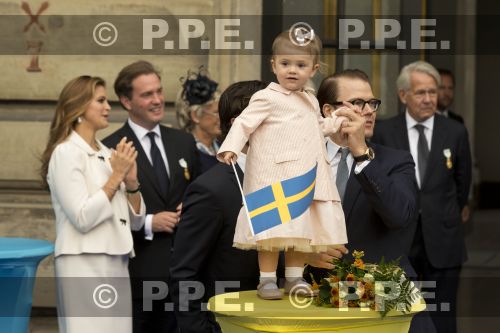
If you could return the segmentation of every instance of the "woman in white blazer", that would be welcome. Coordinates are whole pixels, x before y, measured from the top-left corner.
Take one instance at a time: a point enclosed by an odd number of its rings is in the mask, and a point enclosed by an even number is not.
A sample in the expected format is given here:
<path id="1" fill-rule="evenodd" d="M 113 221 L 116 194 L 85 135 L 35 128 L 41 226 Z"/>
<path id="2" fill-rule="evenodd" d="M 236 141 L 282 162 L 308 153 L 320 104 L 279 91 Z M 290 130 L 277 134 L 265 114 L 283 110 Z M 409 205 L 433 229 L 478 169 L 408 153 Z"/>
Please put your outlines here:
<path id="1" fill-rule="evenodd" d="M 44 182 L 50 189 L 56 220 L 55 270 L 57 289 L 57 301 L 60 332 L 132 332 L 130 283 L 128 272 L 128 258 L 133 255 L 133 242 L 130 229 L 139 230 L 144 222 L 145 208 L 137 179 L 136 159 L 137 153 L 131 142 L 127 143 L 125 137 L 112 152 L 96 139 L 96 132 L 108 126 L 109 105 L 107 101 L 104 81 L 98 77 L 80 76 L 67 84 L 61 92 L 50 131 L 48 144 L 42 156 L 41 176 Z"/>

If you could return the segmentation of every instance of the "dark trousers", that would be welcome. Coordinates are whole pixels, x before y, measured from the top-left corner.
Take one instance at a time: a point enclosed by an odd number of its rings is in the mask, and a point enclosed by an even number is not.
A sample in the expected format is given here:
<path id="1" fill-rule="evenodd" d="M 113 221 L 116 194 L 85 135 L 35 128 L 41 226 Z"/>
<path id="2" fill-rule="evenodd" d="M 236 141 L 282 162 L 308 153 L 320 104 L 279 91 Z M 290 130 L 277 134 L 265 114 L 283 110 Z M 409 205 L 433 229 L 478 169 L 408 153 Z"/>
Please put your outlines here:
<path id="1" fill-rule="evenodd" d="M 174 310 L 166 311 L 165 308 L 165 304 L 172 302 L 169 295 L 166 299 L 158 300 L 153 300 L 152 311 L 143 311 L 143 299 L 133 299 L 133 333 L 178 333 L 178 331 Z"/>
<path id="2" fill-rule="evenodd" d="M 424 296 L 427 304 L 427 309 L 438 333 L 456 333 L 457 330 L 456 321 L 457 295 L 461 266 L 448 268 L 436 268 L 431 265 L 424 247 L 421 225 L 419 221 L 410 255 L 410 261 L 417 274 L 419 281 L 435 281 L 436 287 L 422 288 L 422 293 L 435 293 L 434 299 Z"/>

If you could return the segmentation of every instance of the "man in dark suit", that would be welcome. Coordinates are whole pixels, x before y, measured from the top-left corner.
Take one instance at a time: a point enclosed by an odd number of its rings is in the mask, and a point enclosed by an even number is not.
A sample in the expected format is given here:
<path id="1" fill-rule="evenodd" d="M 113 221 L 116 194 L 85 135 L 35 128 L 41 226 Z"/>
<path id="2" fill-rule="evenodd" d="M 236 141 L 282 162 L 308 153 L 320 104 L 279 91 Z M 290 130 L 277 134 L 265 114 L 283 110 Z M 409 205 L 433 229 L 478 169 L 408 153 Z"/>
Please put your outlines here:
<path id="1" fill-rule="evenodd" d="M 202 306 L 209 298 L 217 293 L 239 290 L 255 289 L 258 283 L 259 269 L 256 251 L 243 251 L 232 246 L 237 217 L 242 205 L 242 198 L 232 166 L 219 163 L 195 180 L 187 189 L 180 223 L 178 227 L 171 265 L 172 293 L 176 309 L 176 314 L 181 332 L 205 333 L 220 332 L 220 328 L 211 312 L 203 311 Z M 223 137 L 227 134 L 232 122 L 247 105 L 253 93 L 267 86 L 259 81 L 247 81 L 233 84 L 222 94 L 219 104 L 219 112 Z M 201 283 L 196 290 L 183 290 L 182 283 L 195 281 Z M 243 180 L 244 161 L 240 158 L 236 167 L 240 181 Z M 194 297 L 196 291 L 202 293 Z M 225 291 L 220 289 L 226 287 Z"/>
<path id="2" fill-rule="evenodd" d="M 364 259 L 368 262 L 379 262 L 383 256 L 387 261 L 401 258 L 401 264 L 409 274 L 414 273 L 407 256 L 416 225 L 417 207 L 417 190 L 414 173 L 414 163 L 409 153 L 370 143 L 365 140 L 372 138 L 375 122 L 376 112 L 381 102 L 374 97 L 367 75 L 359 70 L 346 70 L 325 78 L 318 90 L 318 99 L 323 113 L 327 115 L 337 109 L 337 115 L 346 116 L 350 121 L 343 125 L 339 136 L 327 140 L 327 149 L 334 176 L 342 201 L 346 222 L 349 249 L 366 251 Z M 342 251 L 332 249 L 327 253 L 321 254 L 313 264 L 320 267 L 331 268 L 331 257 L 342 257 Z M 343 147 L 349 149 L 346 158 L 347 169 L 347 181 L 344 189 L 337 179 L 340 175 L 341 154 L 339 148 Z"/>
<path id="3" fill-rule="evenodd" d="M 362 71 L 348 69 L 325 78 L 318 90 L 318 98 L 322 112 L 326 115 L 337 109 L 337 115 L 346 116 L 350 121 L 343 125 L 339 135 L 327 140 L 327 148 L 336 184 L 341 196 L 346 222 L 348 241 L 347 247 L 351 250 L 364 250 L 366 262 L 378 263 L 383 257 L 387 260 L 400 259 L 400 264 L 409 276 L 415 278 L 416 274 L 409 261 L 408 256 L 415 231 L 418 213 L 417 188 L 415 177 L 415 166 L 411 155 L 407 152 L 367 142 L 373 135 L 377 110 L 381 102 L 374 98 L 368 76 Z M 325 253 L 310 255 L 309 265 L 329 269 L 333 268 L 331 262 L 333 258 L 340 258 L 348 252 L 346 248 L 335 249 L 331 248 Z M 414 317 L 409 332 L 429 333 L 436 332 L 431 320 L 425 312 Z M 338 148 L 347 148 L 348 153 L 345 157 L 347 172 L 347 181 L 342 185 L 342 162 L 342 153 Z"/>
<path id="4" fill-rule="evenodd" d="M 464 124 L 463 118 L 458 114 L 452 111 L 449 107 L 453 104 L 454 98 L 454 92 L 455 80 L 454 76 L 452 72 L 446 69 L 438 69 L 439 75 L 440 73 L 441 83 L 438 88 L 438 95 L 437 112 L 442 115 L 449 118 L 457 121 Z"/>
<path id="5" fill-rule="evenodd" d="M 437 113 L 446 117 L 464 124 L 463 118 L 458 114 L 452 111 L 450 108 L 453 103 L 454 99 L 454 94 L 455 78 L 453 73 L 449 70 L 440 68 L 438 70 L 441 79 L 441 83 L 438 88 L 438 92 Z M 470 219 L 471 215 L 471 209 L 470 204 L 466 204 L 463 208 L 461 213 L 462 217 L 462 222 L 465 223 Z"/>
<path id="6" fill-rule="evenodd" d="M 165 308 L 168 298 L 160 297 L 161 291 L 142 283 L 151 279 L 162 292 L 169 277 L 169 266 L 175 230 L 179 221 L 182 197 L 187 186 L 199 173 L 199 163 L 197 150 L 192 135 L 160 125 L 164 115 L 164 99 L 160 76 L 154 67 L 146 61 L 138 61 L 122 69 L 115 81 L 114 89 L 122 105 L 129 113 L 129 118 L 121 128 L 102 141 L 108 146 L 113 148 L 124 136 L 132 141 L 138 152 L 137 162 L 140 187 L 146 206 L 145 228 L 133 233 L 135 256 L 129 263 L 129 269 L 132 282 L 133 306 L 133 321 L 134 333 L 142 333 L 155 332 L 168 333 L 176 331 L 175 317 L 173 311 Z"/>
<path id="7" fill-rule="evenodd" d="M 460 268 L 467 257 L 462 226 L 461 211 L 466 203 L 471 179 L 471 159 L 467 131 L 463 125 L 457 122 L 436 114 L 438 89 L 440 82 L 440 75 L 433 66 L 423 61 L 418 61 L 405 66 L 402 70 L 397 82 L 400 100 L 406 107 L 406 112 L 377 125 L 373 141 L 399 149 L 410 151 L 416 163 L 416 176 L 419 187 L 419 209 L 420 213 L 417 228 L 410 255 L 410 259 L 420 278 L 424 281 L 436 281 L 436 288 L 431 290 L 436 293 L 434 302 L 437 306 L 436 311 L 430 313 L 438 332 L 456 332 L 456 298 Z"/>

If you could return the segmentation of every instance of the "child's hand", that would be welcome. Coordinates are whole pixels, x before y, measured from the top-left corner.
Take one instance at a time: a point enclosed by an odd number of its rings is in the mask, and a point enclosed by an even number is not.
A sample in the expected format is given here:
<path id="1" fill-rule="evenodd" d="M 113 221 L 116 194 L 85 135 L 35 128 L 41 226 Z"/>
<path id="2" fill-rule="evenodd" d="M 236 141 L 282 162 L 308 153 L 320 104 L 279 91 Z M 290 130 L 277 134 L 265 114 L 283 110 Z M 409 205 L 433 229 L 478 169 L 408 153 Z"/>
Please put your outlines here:
<path id="1" fill-rule="evenodd" d="M 227 151 L 221 154 L 225 164 L 231 165 L 231 162 L 235 163 L 237 159 L 237 158 L 236 154 L 230 151 Z"/>
<path id="2" fill-rule="evenodd" d="M 349 122 L 349 119 L 347 117 L 343 116 L 338 116 L 337 113 L 342 110 L 349 110 L 348 108 L 342 107 L 336 110 L 331 114 L 331 118 L 335 119 L 334 126 L 335 130 L 338 131 L 345 125 Z"/>

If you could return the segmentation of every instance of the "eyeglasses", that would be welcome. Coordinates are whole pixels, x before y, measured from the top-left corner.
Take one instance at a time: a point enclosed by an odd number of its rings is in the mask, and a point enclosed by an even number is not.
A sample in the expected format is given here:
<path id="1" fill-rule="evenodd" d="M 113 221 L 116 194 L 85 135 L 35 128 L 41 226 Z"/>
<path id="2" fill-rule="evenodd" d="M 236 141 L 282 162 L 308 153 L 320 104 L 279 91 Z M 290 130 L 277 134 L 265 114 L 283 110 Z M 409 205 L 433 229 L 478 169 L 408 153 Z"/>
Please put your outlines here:
<path id="1" fill-rule="evenodd" d="M 210 115 L 216 118 L 219 118 L 219 113 L 217 112 L 211 112 L 206 110 L 202 110 L 203 113 Z"/>
<path id="2" fill-rule="evenodd" d="M 360 108 L 360 110 L 363 110 L 366 105 L 367 103 L 375 113 L 381 104 L 381 100 L 377 99 L 364 100 L 362 99 L 355 99 L 348 101 L 348 102 Z M 338 101 L 340 102 L 335 102 L 331 105 L 335 106 L 339 106 L 343 105 L 343 101 Z"/>

